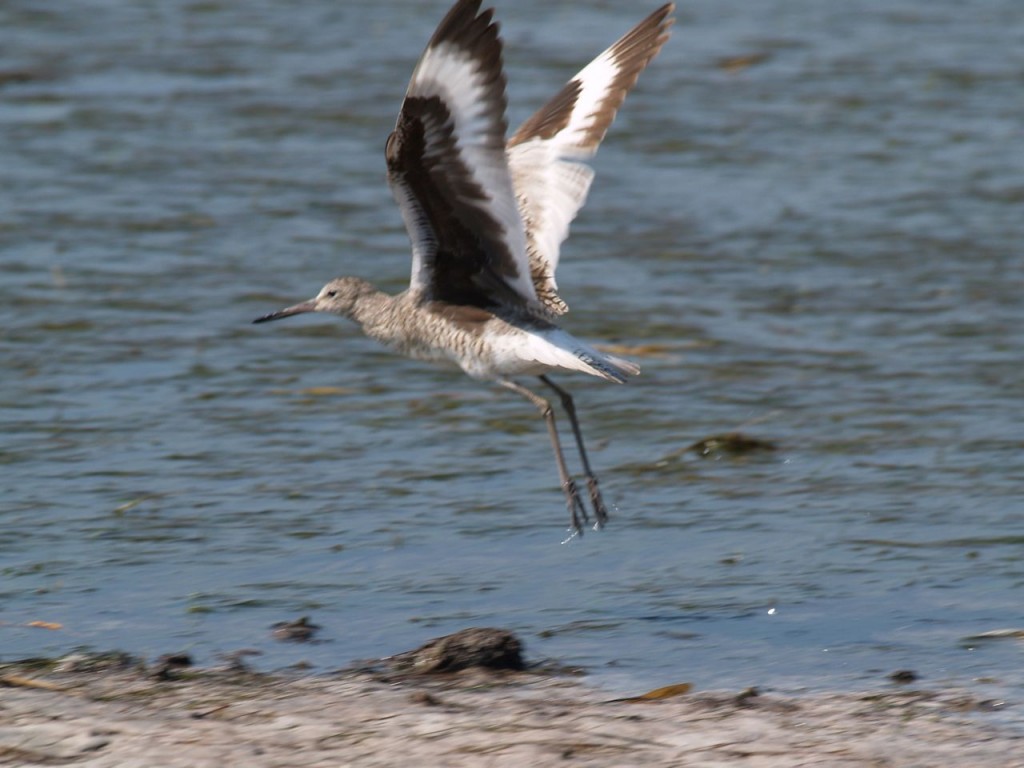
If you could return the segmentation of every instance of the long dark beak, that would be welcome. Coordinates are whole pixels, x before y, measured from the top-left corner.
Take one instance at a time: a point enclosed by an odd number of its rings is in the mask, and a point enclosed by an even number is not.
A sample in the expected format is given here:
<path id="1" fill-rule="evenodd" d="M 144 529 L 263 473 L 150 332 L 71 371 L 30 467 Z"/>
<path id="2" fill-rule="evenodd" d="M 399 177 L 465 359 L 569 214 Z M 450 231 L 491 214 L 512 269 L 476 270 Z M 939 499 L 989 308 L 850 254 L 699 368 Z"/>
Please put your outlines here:
<path id="1" fill-rule="evenodd" d="M 260 317 L 252 321 L 255 324 L 280 319 L 298 314 L 312 312 L 316 310 L 316 301 L 312 299 Z"/>

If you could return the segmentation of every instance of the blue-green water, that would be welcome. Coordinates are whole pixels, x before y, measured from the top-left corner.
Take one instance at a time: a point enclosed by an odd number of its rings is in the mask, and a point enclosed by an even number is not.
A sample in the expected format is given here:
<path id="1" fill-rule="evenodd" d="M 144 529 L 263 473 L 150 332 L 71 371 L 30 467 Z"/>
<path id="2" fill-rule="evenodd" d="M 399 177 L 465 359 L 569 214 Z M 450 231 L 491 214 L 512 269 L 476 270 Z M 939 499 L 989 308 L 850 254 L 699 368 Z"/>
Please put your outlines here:
<path id="1" fill-rule="evenodd" d="M 542 423 L 528 404 L 452 372 L 393 357 L 330 317 L 252 327 L 251 318 L 313 294 L 331 276 L 356 273 L 399 291 L 408 277 L 408 241 L 383 179 L 383 148 L 415 60 L 447 2 L 41 2 L 17 1 L 0 6 L 0 325 L 0 659 L 112 646 L 148 656 L 187 649 L 203 664 L 243 647 L 262 651 L 255 664 L 268 670 L 306 659 L 316 671 L 407 649 L 431 637 L 475 624 L 511 627 L 525 638 L 530 656 L 586 666 L 601 683 L 631 690 L 685 680 L 707 687 L 843 688 L 882 685 L 891 670 L 913 668 L 932 684 L 951 682 L 1024 695 L 1020 640 L 970 641 L 979 632 L 1024 626 L 1024 366 L 1024 214 L 1024 7 L 1017 0 L 684 3 L 672 42 L 642 78 L 596 161 L 599 179 L 564 251 L 560 276 L 571 331 L 638 359 L 644 374 L 626 387 L 568 377 L 614 517 L 609 529 L 563 546 L 565 513 Z M 633 3 L 547 3 L 502 2 L 513 125 L 649 9 Z M 698 439 L 736 429 L 778 443 L 776 452 L 705 460 L 681 450 Z M 268 626 L 306 613 L 323 628 L 321 644 L 277 644 Z M 26 626 L 31 621 L 59 622 L 59 631 Z"/>

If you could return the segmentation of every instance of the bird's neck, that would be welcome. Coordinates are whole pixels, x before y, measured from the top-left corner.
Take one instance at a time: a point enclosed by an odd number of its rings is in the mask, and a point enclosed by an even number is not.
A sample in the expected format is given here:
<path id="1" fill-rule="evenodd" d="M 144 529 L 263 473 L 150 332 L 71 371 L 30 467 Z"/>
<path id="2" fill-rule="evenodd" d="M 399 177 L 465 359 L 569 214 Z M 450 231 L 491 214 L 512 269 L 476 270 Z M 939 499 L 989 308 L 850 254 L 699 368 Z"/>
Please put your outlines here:
<path id="1" fill-rule="evenodd" d="M 402 309 L 398 306 L 400 297 L 392 296 L 367 283 L 365 289 L 352 304 L 345 316 L 360 325 L 366 334 L 372 337 L 378 336 L 381 329 L 394 325 L 394 318 Z"/>

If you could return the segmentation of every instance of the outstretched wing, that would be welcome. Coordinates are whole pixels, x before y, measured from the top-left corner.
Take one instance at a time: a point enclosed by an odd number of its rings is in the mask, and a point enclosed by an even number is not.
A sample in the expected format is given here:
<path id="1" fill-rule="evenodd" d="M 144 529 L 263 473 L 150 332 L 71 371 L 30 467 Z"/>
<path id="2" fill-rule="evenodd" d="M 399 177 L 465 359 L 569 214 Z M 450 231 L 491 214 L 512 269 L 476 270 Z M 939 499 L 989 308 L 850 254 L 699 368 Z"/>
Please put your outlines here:
<path id="1" fill-rule="evenodd" d="M 387 142 L 386 153 L 389 183 L 400 208 L 413 245 L 411 289 L 422 293 L 425 299 L 484 307 L 500 304 L 536 305 L 537 300 L 529 270 L 524 229 L 514 193 L 506 155 L 506 83 L 502 67 L 502 47 L 491 9 L 480 13 L 480 0 L 460 0 L 448 13 L 431 38 L 414 71 L 395 128 Z"/>
<path id="2" fill-rule="evenodd" d="M 550 313 L 562 314 L 569 309 L 558 295 L 555 277 L 561 244 L 568 235 L 570 223 L 584 203 L 594 172 L 583 161 L 593 156 L 628 92 L 636 82 L 639 75 L 667 41 L 674 4 L 668 3 L 653 13 L 591 62 L 518 129 L 508 142 L 508 159 L 521 215 L 525 225 L 530 272 L 539 300 Z"/>

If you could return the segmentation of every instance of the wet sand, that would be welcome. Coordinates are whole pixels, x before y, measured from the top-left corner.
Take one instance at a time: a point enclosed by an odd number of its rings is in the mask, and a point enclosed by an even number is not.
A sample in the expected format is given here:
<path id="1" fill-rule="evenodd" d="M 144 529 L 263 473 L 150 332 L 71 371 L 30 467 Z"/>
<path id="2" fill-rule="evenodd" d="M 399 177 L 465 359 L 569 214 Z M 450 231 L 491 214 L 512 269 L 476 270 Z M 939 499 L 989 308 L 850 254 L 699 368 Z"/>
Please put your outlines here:
<path id="1" fill-rule="evenodd" d="M 1009 727 L 1010 704 L 979 700 L 967 692 L 888 687 L 877 692 L 818 694 L 793 697 L 731 692 L 694 692 L 655 701 L 615 701 L 575 679 L 532 672 L 466 671 L 422 676 L 395 676 L 359 670 L 312 678 L 257 674 L 242 669 L 200 670 L 121 664 L 54 666 L 7 665 L 0 670 L 0 765 L 73 765 L 99 768 L 329 766 L 747 766 L 752 768 L 792 766 L 907 766 L 969 766 L 975 768 L 1024 766 L 1024 729 Z"/>

